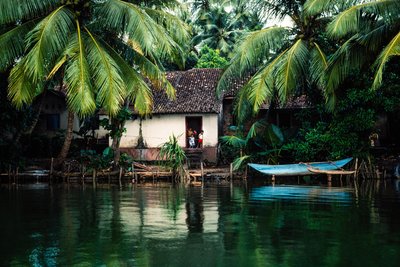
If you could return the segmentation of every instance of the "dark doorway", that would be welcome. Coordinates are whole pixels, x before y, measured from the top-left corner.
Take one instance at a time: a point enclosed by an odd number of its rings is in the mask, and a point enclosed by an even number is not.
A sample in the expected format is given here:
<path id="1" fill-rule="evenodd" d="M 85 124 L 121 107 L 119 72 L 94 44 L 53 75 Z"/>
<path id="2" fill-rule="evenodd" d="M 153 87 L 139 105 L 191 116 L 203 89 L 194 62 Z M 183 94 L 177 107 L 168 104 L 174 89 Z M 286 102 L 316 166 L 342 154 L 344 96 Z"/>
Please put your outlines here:
<path id="1" fill-rule="evenodd" d="M 202 129 L 202 117 L 200 116 L 187 116 L 186 119 L 186 147 L 189 147 L 189 138 L 188 134 L 190 129 L 193 131 L 191 132 L 196 132 L 195 136 L 194 136 L 196 140 L 196 145 L 197 143 L 197 135 Z"/>

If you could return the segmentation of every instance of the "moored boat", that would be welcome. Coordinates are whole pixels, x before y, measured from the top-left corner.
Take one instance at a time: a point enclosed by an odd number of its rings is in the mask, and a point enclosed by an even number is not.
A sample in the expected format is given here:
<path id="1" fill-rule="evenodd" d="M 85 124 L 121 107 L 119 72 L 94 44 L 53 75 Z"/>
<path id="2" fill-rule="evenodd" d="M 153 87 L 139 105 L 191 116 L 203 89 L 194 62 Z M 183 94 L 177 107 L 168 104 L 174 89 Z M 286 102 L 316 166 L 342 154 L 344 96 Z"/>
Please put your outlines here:
<path id="1" fill-rule="evenodd" d="M 286 176 L 305 175 L 309 175 L 318 173 L 311 170 L 318 170 L 319 173 L 324 172 L 330 171 L 339 170 L 352 160 L 351 156 L 350 158 L 343 159 L 335 161 L 317 162 L 302 163 L 302 162 L 295 164 L 270 165 L 266 164 L 260 164 L 250 163 L 247 165 L 264 174 L 278 176 Z"/>

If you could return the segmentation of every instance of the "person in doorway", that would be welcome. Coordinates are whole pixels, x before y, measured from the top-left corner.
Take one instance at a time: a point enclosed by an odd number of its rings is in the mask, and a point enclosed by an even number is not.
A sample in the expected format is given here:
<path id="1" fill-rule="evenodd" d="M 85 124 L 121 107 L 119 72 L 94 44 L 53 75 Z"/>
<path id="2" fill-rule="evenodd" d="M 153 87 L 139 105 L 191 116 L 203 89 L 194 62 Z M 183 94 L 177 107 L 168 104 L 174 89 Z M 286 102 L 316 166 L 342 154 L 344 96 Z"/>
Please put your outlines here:
<path id="1" fill-rule="evenodd" d="M 200 148 L 204 147 L 203 146 L 203 140 L 204 132 L 202 129 L 198 135 L 198 143 L 197 147 Z"/>
<path id="2" fill-rule="evenodd" d="M 195 146 L 195 140 L 194 133 L 192 129 L 193 128 L 189 128 L 187 135 L 188 137 L 189 148 L 194 148 Z"/>

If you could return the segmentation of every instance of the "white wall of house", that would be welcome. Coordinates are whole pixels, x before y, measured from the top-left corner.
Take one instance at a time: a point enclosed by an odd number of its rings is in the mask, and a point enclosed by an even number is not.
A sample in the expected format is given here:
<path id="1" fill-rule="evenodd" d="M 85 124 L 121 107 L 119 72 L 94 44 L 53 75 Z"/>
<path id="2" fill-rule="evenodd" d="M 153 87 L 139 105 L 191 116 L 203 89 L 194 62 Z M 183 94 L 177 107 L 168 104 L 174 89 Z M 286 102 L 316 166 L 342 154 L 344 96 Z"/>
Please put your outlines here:
<path id="1" fill-rule="evenodd" d="M 202 117 L 202 122 L 204 133 L 204 147 L 215 147 L 218 143 L 218 114 L 165 114 L 159 115 L 157 114 L 153 115 L 151 119 L 146 119 L 142 121 L 142 130 L 144 141 L 147 147 L 151 148 L 160 147 L 163 143 L 167 142 L 169 137 L 173 134 L 178 137 L 180 147 L 186 147 L 186 123 L 185 118 L 188 116 L 197 116 Z M 120 147 L 125 148 L 134 148 L 137 144 L 139 133 L 139 119 L 132 121 L 127 121 L 125 125 L 127 129 L 121 140 Z"/>

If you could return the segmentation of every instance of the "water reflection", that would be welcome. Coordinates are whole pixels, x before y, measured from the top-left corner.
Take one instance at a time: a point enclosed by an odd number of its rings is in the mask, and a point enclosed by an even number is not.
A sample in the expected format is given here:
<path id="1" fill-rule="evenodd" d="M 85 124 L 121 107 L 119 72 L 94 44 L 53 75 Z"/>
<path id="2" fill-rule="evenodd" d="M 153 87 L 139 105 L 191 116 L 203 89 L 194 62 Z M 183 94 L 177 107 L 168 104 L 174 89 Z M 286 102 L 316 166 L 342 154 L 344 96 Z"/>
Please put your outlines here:
<path id="1" fill-rule="evenodd" d="M 366 181 L 355 187 L 349 186 L 344 188 L 316 186 L 232 186 L 213 186 L 204 189 L 166 186 L 128 188 L 122 191 L 115 188 L 94 190 L 90 188 L 38 187 L 21 186 L 18 190 L 1 187 L 0 198 L 2 219 L 0 223 L 0 266 L 229 266 L 397 266 L 400 259 L 398 251 L 400 247 L 400 218 L 399 191 L 397 181 L 392 182 Z"/>

